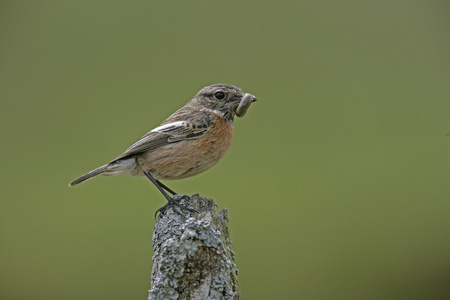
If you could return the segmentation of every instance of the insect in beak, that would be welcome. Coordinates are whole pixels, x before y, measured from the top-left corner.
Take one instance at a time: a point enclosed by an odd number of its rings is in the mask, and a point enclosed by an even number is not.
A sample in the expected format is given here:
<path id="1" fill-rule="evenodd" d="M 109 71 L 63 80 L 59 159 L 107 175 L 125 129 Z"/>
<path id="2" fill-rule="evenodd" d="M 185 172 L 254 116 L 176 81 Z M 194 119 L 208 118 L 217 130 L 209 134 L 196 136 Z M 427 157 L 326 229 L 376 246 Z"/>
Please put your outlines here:
<path id="1" fill-rule="evenodd" d="M 246 93 L 242 98 L 240 103 L 236 111 L 236 115 L 239 117 L 243 117 L 246 113 L 252 102 L 256 102 L 257 100 L 258 99 L 254 96 L 248 93 Z"/>

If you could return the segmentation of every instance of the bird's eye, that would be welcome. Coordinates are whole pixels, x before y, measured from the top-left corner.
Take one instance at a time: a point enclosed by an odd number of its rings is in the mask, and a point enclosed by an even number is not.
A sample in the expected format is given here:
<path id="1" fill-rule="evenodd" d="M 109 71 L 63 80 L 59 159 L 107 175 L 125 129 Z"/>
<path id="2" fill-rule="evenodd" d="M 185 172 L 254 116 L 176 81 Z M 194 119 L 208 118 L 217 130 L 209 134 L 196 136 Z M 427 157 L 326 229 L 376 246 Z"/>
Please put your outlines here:
<path id="1" fill-rule="evenodd" d="M 214 95 L 216 99 L 217 99 L 221 100 L 225 98 L 225 94 L 222 92 L 216 92 Z"/>

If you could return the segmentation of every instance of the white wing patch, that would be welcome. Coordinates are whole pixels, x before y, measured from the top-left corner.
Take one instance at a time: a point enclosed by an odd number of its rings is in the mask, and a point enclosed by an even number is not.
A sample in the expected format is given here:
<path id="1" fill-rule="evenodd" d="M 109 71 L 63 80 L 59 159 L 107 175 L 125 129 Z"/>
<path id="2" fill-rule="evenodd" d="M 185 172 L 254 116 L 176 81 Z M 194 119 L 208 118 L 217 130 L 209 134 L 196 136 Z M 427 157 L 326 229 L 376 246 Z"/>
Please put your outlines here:
<path id="1" fill-rule="evenodd" d="M 160 126 L 159 126 L 150 131 L 153 132 L 158 132 L 162 133 L 173 130 L 180 127 L 184 127 L 186 126 L 186 122 L 184 121 L 178 121 L 170 123 Z"/>
<path id="2" fill-rule="evenodd" d="M 156 127 L 136 142 L 130 146 L 127 150 L 128 151 L 139 146 L 148 142 L 149 140 L 148 135 L 153 132 L 157 132 L 162 133 L 169 131 L 171 131 L 181 127 L 185 127 L 187 123 L 184 121 L 177 121 L 171 123 Z"/>

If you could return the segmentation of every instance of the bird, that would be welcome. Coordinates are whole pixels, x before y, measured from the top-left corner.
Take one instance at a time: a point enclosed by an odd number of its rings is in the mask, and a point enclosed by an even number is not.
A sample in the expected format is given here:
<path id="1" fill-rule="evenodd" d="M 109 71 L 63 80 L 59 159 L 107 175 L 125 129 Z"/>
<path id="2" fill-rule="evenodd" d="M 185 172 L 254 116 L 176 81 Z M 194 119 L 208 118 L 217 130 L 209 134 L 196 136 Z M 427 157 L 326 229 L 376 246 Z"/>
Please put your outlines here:
<path id="1" fill-rule="evenodd" d="M 189 101 L 181 108 L 171 115 L 158 126 L 143 136 L 117 157 L 109 162 L 81 176 L 69 183 L 69 187 L 76 185 L 98 175 L 114 176 L 119 175 L 146 176 L 166 198 L 167 204 L 157 210 L 155 216 L 158 212 L 162 213 L 170 206 L 177 214 L 182 215 L 175 207 L 195 213 L 194 209 L 182 205 L 174 198 L 178 194 L 164 184 L 159 180 L 177 180 L 197 175 L 216 165 L 229 149 L 232 140 L 234 128 L 234 116 L 243 117 L 251 103 L 257 101 L 256 97 L 231 84 L 218 83 L 204 87 Z"/>

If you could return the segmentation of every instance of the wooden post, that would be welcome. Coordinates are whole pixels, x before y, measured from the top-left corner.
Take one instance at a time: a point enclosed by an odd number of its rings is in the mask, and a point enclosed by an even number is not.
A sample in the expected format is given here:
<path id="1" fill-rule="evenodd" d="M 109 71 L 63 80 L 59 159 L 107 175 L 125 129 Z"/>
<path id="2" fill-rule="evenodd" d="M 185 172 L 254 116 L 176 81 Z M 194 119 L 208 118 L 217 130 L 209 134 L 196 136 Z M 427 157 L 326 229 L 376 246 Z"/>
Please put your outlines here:
<path id="1" fill-rule="evenodd" d="M 219 213 L 215 213 L 215 205 L 214 200 L 202 197 L 197 194 L 190 197 L 184 196 L 179 203 L 198 210 L 198 214 L 182 211 L 184 217 L 178 215 L 170 208 L 158 217 L 153 236 L 153 246 L 154 252 L 151 279 L 151 287 L 148 300 L 188 299 L 192 300 L 219 299 L 241 299 L 236 268 L 228 224 L 229 220 L 227 210 L 223 209 Z"/>

